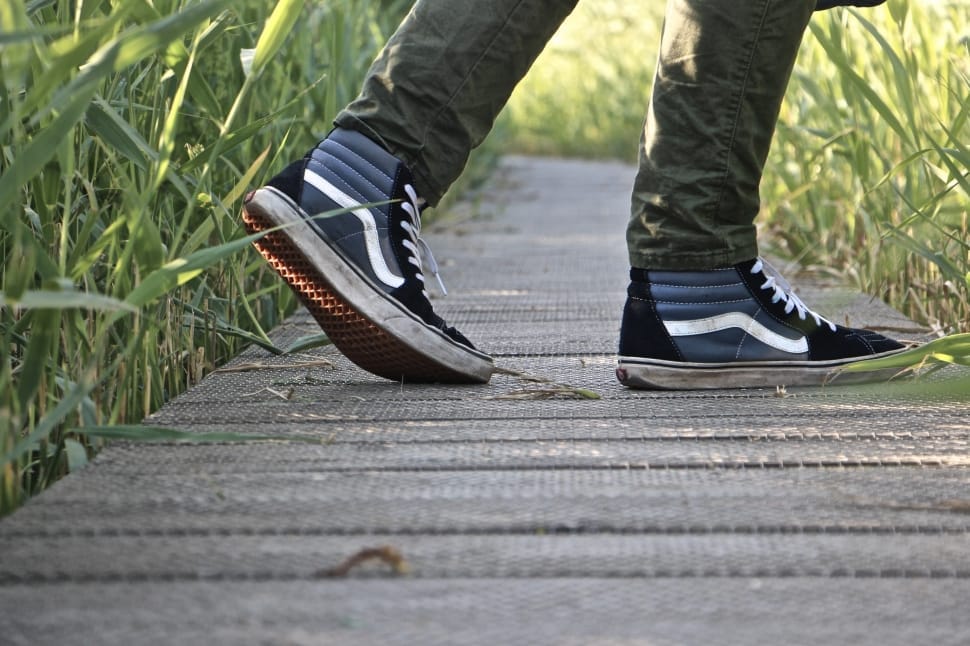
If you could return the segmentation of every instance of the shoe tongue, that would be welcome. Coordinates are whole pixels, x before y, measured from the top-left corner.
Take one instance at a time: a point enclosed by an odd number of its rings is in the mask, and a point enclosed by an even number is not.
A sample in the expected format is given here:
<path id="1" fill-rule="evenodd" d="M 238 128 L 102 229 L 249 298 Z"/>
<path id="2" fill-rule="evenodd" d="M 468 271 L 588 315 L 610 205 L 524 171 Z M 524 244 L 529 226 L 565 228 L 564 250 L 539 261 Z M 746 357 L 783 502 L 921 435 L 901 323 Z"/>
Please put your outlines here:
<path id="1" fill-rule="evenodd" d="M 794 289 L 781 272 L 765 260 L 760 258 L 751 264 L 752 269 L 760 259 L 761 264 L 760 273 L 770 278 L 774 279 L 775 284 L 779 286 L 787 295 L 794 296 Z"/>
<path id="2" fill-rule="evenodd" d="M 750 273 L 753 268 L 757 263 L 760 258 L 756 258 L 749 260 L 736 263 L 733 267 L 738 270 L 745 273 Z M 762 260 L 765 267 L 769 266 Z M 764 272 L 764 266 L 762 270 Z"/>

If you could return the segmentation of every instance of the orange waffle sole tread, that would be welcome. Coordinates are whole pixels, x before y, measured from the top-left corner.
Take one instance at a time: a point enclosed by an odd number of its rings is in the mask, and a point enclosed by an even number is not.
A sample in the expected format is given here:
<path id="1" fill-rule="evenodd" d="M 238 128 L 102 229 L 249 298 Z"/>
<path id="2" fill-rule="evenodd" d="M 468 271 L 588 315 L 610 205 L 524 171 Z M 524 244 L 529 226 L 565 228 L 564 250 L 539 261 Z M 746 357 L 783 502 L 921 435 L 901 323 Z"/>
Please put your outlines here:
<path id="1" fill-rule="evenodd" d="M 418 382 L 467 383 L 467 377 L 414 350 L 356 311 L 352 305 L 332 290 L 327 281 L 295 247 L 283 232 L 272 232 L 253 244 L 259 252 L 296 293 L 303 304 L 339 350 L 355 364 L 367 371 L 390 380 Z M 257 214 L 244 209 L 242 219 L 249 233 L 260 233 L 272 226 Z"/>

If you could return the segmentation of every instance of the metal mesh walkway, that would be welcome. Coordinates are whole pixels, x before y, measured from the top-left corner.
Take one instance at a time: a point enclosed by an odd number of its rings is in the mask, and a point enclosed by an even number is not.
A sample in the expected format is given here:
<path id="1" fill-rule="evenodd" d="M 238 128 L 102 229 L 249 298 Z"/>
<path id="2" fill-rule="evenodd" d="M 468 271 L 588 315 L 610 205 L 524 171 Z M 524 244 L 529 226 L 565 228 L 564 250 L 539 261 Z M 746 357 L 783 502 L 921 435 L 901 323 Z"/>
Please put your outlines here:
<path id="1" fill-rule="evenodd" d="M 967 643 L 970 631 L 970 394 L 946 386 L 967 373 L 948 371 L 929 384 L 673 393 L 627 391 L 612 376 L 627 270 L 622 237 L 633 170 L 620 164 L 509 158 L 483 197 L 480 215 L 428 234 L 452 295 L 435 303 L 441 313 L 495 359 L 502 372 L 487 386 L 401 385 L 370 377 L 327 347 L 280 358 L 252 348 L 145 422 L 191 431 L 270 435 L 280 440 L 115 445 L 0 524 L 0 644 L 400 644 Z M 879 302 L 839 286 L 795 277 L 805 301 L 838 319 L 912 338 L 923 331 Z M 298 313 L 272 335 L 281 346 L 317 330 L 307 314 Z M 376 547 L 378 558 L 347 559 Z M 577 389 L 593 390 L 600 399 L 583 399 Z"/>

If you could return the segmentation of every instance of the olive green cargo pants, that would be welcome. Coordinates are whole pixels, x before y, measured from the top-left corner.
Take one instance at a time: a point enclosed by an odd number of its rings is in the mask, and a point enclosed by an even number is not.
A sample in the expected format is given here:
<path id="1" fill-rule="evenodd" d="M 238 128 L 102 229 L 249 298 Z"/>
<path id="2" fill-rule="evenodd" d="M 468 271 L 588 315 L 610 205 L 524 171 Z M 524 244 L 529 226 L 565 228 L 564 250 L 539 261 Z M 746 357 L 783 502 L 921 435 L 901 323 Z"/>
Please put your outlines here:
<path id="1" fill-rule="evenodd" d="M 662 30 L 660 58 L 640 144 L 639 167 L 632 193 L 632 210 L 627 235 L 631 266 L 655 269 L 707 269 L 729 265 L 758 256 L 754 221 L 759 209 L 759 183 L 794 59 L 817 0 L 669 0 Z M 555 31 L 575 6 L 576 0 L 419 0 L 373 64 L 359 96 L 335 119 L 338 125 L 364 132 L 379 141 L 413 169 L 420 193 L 434 205 L 463 169 L 471 149 L 482 142 L 511 93 Z"/>

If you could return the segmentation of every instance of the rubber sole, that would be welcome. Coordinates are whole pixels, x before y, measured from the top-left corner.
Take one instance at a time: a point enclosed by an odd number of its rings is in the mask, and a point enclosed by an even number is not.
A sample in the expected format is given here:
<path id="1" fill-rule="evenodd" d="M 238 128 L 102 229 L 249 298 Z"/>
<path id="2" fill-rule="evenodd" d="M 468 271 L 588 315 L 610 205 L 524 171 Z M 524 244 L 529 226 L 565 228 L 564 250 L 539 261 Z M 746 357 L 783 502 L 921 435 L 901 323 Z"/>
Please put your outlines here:
<path id="1" fill-rule="evenodd" d="M 862 372 L 839 372 L 839 368 L 851 362 L 846 360 L 826 362 L 794 362 L 790 363 L 770 362 L 726 364 L 709 364 L 678 362 L 619 356 L 616 376 L 620 383 L 630 388 L 660 390 L 732 389 L 743 388 L 767 388 L 794 386 L 845 385 L 888 380 L 899 374 L 899 370 L 894 368 Z M 900 351 L 893 351 L 865 358 L 875 358 L 892 355 Z"/>
<path id="2" fill-rule="evenodd" d="M 337 348 L 356 365 L 373 374 L 396 381 L 432 383 L 488 383 L 494 364 L 489 356 L 454 341 L 422 320 L 375 286 L 314 231 L 306 219 L 306 214 L 287 197 L 271 187 L 263 187 L 247 196 L 241 217 L 248 232 L 259 233 L 280 225 L 288 225 L 285 229 L 266 234 L 253 245 L 291 288 Z"/>

